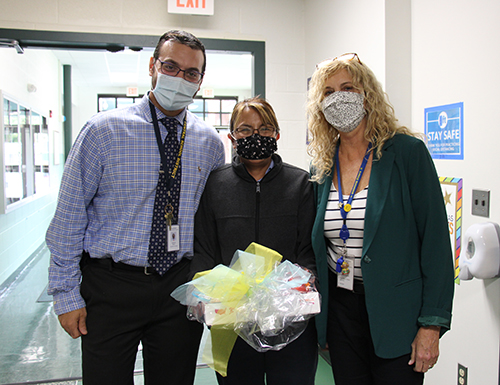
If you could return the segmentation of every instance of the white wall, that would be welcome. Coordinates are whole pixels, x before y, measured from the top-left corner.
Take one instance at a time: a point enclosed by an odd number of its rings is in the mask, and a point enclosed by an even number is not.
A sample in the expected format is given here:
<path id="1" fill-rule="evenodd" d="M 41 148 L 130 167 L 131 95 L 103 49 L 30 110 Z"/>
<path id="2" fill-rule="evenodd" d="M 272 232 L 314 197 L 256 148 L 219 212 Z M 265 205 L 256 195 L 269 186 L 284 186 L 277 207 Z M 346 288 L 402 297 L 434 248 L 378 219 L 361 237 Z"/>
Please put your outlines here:
<path id="1" fill-rule="evenodd" d="M 305 47 L 306 63 L 306 74 L 309 78 L 314 72 L 316 64 L 324 60 L 336 57 L 346 53 L 357 53 L 361 61 L 367 63 L 382 84 L 385 85 L 385 19 L 384 0 L 355 0 L 351 1 L 335 0 L 331 1 L 323 0 L 306 1 L 306 43 Z"/>
<path id="2" fill-rule="evenodd" d="M 58 85 L 59 79 L 58 63 L 56 58 L 52 54 L 36 50 L 31 50 L 27 51 L 23 54 L 17 54 L 14 48 L 0 48 L 1 57 L 0 64 L 0 89 L 14 96 L 32 109 L 48 117 L 49 111 L 59 107 L 59 89 Z M 28 92 L 27 84 L 33 84 L 36 88 L 36 92 Z M 55 123 L 52 120 L 48 123 Z"/>
<path id="3" fill-rule="evenodd" d="M 481 0 L 470 1 L 434 0 L 412 1 L 412 18 L 413 126 L 423 130 L 425 108 L 459 102 L 464 102 L 464 160 L 439 160 L 435 162 L 441 176 L 459 177 L 463 179 L 462 235 L 472 224 L 487 221 L 500 222 L 500 184 L 498 166 L 500 162 L 498 139 L 499 132 L 494 115 L 498 110 L 500 103 L 498 88 L 500 84 L 500 72 L 498 68 L 500 53 L 498 46 L 500 39 L 500 5 L 499 1 Z M 442 356 L 438 364 L 428 376 L 428 384 L 451 385 L 456 384 L 457 362 L 469 368 L 469 384 L 494 385 L 499 384 L 500 292 L 500 279 L 482 280 L 475 279 L 456 285 L 452 330 L 442 341 Z M 491 190 L 490 219 L 471 215 L 472 188 Z"/>
<path id="4" fill-rule="evenodd" d="M 361 61 L 367 64 L 374 73 L 388 95 L 398 114 L 398 118 L 403 125 L 411 125 L 411 25 L 410 0 L 364 0 L 344 1 L 340 0 L 328 1 L 306 1 L 306 61 L 307 77 L 311 76 L 314 71 L 316 63 L 348 53 L 357 53 Z"/>
<path id="5" fill-rule="evenodd" d="M 50 152 L 54 151 L 54 132 L 58 131 L 61 135 L 57 137 L 61 144 L 63 140 L 62 127 L 58 112 L 61 111 L 60 70 L 57 59 L 50 53 L 34 50 L 28 51 L 21 55 L 12 48 L 0 48 L 0 89 L 4 95 L 42 115 L 48 117 L 51 110 L 54 117 L 48 119 Z M 50 155 L 50 174 L 51 186 L 56 186 L 53 193 L 41 196 L 35 195 L 27 199 L 19 206 L 6 214 L 0 214 L 0 285 L 43 243 L 48 224 L 52 218 L 55 207 L 55 200 L 62 169 L 62 159 L 60 159 L 61 166 L 54 166 L 54 157 Z M 28 83 L 36 86 L 37 92 L 28 92 L 27 87 Z M 0 151 L 2 158 L 4 152 L 2 147 Z M 0 182 L 0 188 L 5 188 Z"/>

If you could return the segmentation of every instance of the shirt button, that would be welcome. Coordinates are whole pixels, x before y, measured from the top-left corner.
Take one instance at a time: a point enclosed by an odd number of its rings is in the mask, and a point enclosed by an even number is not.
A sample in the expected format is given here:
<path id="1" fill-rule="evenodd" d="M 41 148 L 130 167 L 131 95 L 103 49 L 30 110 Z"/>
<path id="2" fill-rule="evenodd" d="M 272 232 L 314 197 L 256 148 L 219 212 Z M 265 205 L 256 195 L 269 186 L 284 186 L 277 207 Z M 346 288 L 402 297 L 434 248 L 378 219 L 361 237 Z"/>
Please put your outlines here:
<path id="1" fill-rule="evenodd" d="M 365 263 L 370 263 L 371 261 L 371 259 L 366 255 L 363 259 Z"/>

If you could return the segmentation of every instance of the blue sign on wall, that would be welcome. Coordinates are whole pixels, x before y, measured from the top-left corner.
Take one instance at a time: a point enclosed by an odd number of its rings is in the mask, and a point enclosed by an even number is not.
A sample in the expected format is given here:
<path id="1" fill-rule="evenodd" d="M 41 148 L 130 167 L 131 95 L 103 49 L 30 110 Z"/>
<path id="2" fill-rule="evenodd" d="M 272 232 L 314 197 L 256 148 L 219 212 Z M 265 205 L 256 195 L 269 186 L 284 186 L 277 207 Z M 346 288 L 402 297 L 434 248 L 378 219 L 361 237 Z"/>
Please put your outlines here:
<path id="1" fill-rule="evenodd" d="M 427 147 L 433 159 L 457 159 L 464 160 L 463 149 L 464 145 L 463 140 L 463 103 L 453 104 L 428 108 L 425 109 L 425 133 L 427 140 Z"/>

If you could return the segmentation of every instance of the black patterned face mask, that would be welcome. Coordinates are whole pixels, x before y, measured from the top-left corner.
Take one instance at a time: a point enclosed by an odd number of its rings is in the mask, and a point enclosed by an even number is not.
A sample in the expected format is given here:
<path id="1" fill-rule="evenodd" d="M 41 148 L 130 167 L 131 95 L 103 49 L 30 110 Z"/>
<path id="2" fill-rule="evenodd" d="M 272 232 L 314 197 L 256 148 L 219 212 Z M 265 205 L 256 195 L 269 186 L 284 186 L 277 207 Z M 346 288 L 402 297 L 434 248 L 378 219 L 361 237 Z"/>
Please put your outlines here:
<path id="1" fill-rule="evenodd" d="M 237 154 L 242 157 L 246 159 L 264 159 L 270 157 L 277 149 L 277 145 L 276 138 L 269 136 L 271 137 L 262 136 L 258 134 L 253 134 L 253 135 L 243 138 L 236 140 L 237 144 Z"/>

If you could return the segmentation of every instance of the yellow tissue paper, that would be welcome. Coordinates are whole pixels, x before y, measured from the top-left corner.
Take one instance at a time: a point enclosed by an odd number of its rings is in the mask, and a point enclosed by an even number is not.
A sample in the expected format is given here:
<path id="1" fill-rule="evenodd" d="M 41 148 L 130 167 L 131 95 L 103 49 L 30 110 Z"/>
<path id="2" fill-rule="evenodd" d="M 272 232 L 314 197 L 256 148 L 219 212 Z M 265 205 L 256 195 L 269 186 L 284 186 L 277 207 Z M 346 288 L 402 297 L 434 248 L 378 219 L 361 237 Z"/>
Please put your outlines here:
<path id="1" fill-rule="evenodd" d="M 196 274 L 192 281 L 180 286 L 170 295 L 188 307 L 188 318 L 206 323 L 211 329 L 211 341 L 207 341 L 203 355 L 204 362 L 223 376 L 227 376 L 227 367 L 230 356 L 238 335 L 258 351 L 265 351 L 269 349 L 279 350 L 294 338 L 299 336 L 307 324 L 305 320 L 319 311 L 319 296 L 314 287 L 314 277 L 307 271 L 287 261 L 281 265 L 282 256 L 278 252 L 256 243 L 251 243 L 245 251 L 237 250 L 229 266 L 219 265 L 210 270 Z M 312 299 L 303 295 L 302 291 L 316 291 L 315 295 Z M 284 332 L 287 325 L 291 327 Z"/>

